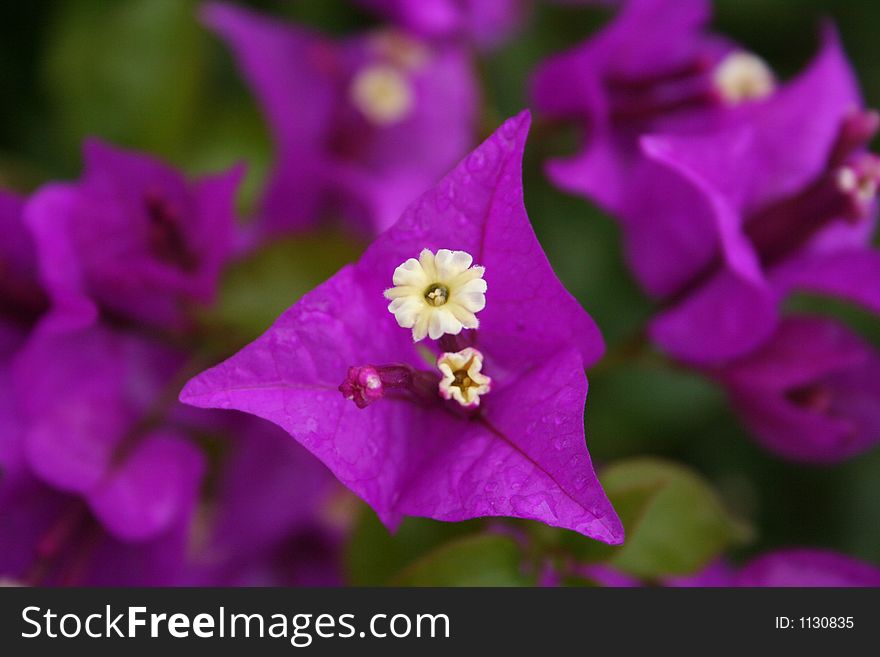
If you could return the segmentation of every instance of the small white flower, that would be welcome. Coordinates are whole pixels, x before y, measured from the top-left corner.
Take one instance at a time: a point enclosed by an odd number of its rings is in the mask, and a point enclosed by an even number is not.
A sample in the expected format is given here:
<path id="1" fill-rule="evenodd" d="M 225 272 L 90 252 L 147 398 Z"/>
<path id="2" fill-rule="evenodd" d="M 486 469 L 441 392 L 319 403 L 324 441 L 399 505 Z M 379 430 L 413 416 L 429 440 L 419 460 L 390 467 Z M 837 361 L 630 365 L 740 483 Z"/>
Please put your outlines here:
<path id="1" fill-rule="evenodd" d="M 415 104 L 415 94 L 407 75 L 394 66 L 386 64 L 374 64 L 364 68 L 357 73 L 352 80 L 349 92 L 351 102 L 369 121 L 379 126 L 388 126 L 399 122 L 409 116 Z"/>
<path id="2" fill-rule="evenodd" d="M 868 207 L 874 200 L 878 191 L 878 180 L 880 180 L 880 163 L 874 160 L 864 159 L 857 165 L 848 165 L 840 167 L 836 173 L 836 184 L 839 191 L 851 196 L 855 202 L 861 206 Z"/>
<path id="3" fill-rule="evenodd" d="M 742 51 L 734 51 L 729 54 L 719 63 L 714 72 L 714 85 L 724 101 L 732 105 L 767 98 L 776 88 L 775 78 L 771 70 L 764 60 L 754 54 Z"/>
<path id="4" fill-rule="evenodd" d="M 417 259 L 411 258 L 395 269 L 393 277 L 394 287 L 385 291 L 384 296 L 391 301 L 388 308 L 402 328 L 411 328 L 414 342 L 418 342 L 428 336 L 432 339 L 438 339 L 445 334 L 458 335 L 463 328 L 476 329 L 480 324 L 475 314 L 485 308 L 487 284 L 483 279 L 484 267 L 472 266 L 473 258 L 468 252 L 439 249 L 436 254 L 425 248 Z"/>
<path id="5" fill-rule="evenodd" d="M 439 390 L 444 399 L 455 399 L 461 406 L 473 408 L 480 405 L 480 396 L 488 393 L 491 388 L 491 378 L 482 374 L 483 356 L 478 350 L 470 347 L 457 352 L 441 354 L 437 361 L 437 365 L 444 377 L 439 384 Z"/>

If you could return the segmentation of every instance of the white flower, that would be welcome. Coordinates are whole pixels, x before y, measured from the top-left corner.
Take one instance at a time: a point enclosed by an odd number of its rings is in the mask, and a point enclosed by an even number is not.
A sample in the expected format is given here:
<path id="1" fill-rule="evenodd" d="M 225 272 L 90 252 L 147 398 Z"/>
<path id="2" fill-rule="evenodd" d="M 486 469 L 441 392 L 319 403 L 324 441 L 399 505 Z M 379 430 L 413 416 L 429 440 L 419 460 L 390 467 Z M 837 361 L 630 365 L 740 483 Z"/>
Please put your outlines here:
<path id="1" fill-rule="evenodd" d="M 852 197 L 859 206 L 868 208 L 877 194 L 880 177 L 880 161 L 870 158 L 863 158 L 855 164 L 840 167 L 836 173 L 836 184 L 839 191 Z"/>
<path id="2" fill-rule="evenodd" d="M 390 64 L 374 64 L 361 69 L 353 78 L 349 90 L 349 95 L 352 103 L 369 121 L 378 126 L 388 126 L 399 122 L 409 116 L 415 104 L 415 94 L 407 75 Z"/>
<path id="3" fill-rule="evenodd" d="M 444 377 L 439 384 L 439 390 L 444 399 L 453 399 L 465 407 L 475 407 L 480 405 L 480 396 L 489 393 L 491 386 L 491 378 L 482 373 L 483 355 L 475 348 L 466 348 L 458 352 L 441 354 L 437 361 L 437 365 Z"/>
<path id="4" fill-rule="evenodd" d="M 742 51 L 734 51 L 727 55 L 716 68 L 713 75 L 714 85 L 723 100 L 732 105 L 748 101 L 760 100 L 770 95 L 776 88 L 775 78 L 771 70 L 764 60 L 754 54 Z"/>
<path id="5" fill-rule="evenodd" d="M 432 339 L 438 339 L 445 334 L 458 335 L 463 328 L 476 329 L 480 324 L 475 314 L 484 308 L 487 285 L 483 279 L 484 267 L 472 266 L 473 258 L 468 252 L 439 249 L 436 254 L 425 248 L 420 254 L 419 259 L 411 258 L 395 269 L 393 277 L 394 287 L 385 291 L 385 297 L 391 301 L 388 308 L 402 328 L 411 328 L 414 342 L 418 342 L 428 336 Z"/>

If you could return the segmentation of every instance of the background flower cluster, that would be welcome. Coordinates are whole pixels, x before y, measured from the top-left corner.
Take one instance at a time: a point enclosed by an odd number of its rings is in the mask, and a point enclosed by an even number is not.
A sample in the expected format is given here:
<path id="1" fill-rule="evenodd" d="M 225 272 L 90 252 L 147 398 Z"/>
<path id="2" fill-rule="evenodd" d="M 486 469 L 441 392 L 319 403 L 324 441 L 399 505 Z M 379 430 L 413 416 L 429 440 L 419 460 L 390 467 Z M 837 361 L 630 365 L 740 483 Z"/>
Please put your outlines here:
<path id="1" fill-rule="evenodd" d="M 0 583 L 7 585 L 530 585 L 669 586 L 880 585 L 880 258 L 875 227 L 880 160 L 870 149 L 879 126 L 880 66 L 872 50 L 880 15 L 873 2 L 652 0 L 365 0 L 237 2 L 79 0 L 6 7 L 0 43 L 5 119 L 0 125 Z M 241 401 L 235 387 L 301 378 L 342 384 L 347 366 L 382 366 L 341 360 L 396 353 L 410 338 L 379 305 L 394 268 L 423 248 L 461 248 L 474 228 L 497 247 L 480 253 L 489 285 L 483 347 L 499 373 L 486 414 L 492 432 L 527 431 L 526 460 L 474 433 L 472 442 L 451 440 L 478 430 L 439 411 L 355 409 L 335 390 Z M 334 417 L 341 440 L 321 432 Z"/>

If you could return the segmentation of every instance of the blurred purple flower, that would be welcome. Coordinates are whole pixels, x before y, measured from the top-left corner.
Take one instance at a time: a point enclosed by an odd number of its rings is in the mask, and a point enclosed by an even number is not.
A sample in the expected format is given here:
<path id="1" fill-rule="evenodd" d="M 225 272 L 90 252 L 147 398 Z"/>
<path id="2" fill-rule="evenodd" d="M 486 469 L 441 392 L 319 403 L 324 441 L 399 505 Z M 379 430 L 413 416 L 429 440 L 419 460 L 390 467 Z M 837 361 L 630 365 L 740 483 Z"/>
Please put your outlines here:
<path id="1" fill-rule="evenodd" d="M 484 516 L 515 516 L 568 528 L 610 543 L 622 542 L 623 528 L 595 476 L 584 440 L 583 412 L 587 383 L 582 370 L 599 359 L 604 348 L 597 327 L 556 278 L 534 235 L 523 205 L 521 167 L 529 116 L 525 112 L 507 122 L 438 185 L 413 203 L 391 230 L 380 236 L 357 264 L 345 268 L 286 312 L 266 334 L 228 361 L 198 376 L 183 389 L 181 400 L 200 407 L 236 408 L 278 423 L 327 465 L 337 478 L 371 505 L 387 525 L 394 528 L 405 514 L 455 521 Z M 428 347 L 412 344 L 425 336 L 420 327 L 440 342 Z M 383 289 L 393 301 L 387 310 Z"/>
<path id="2" fill-rule="evenodd" d="M 783 320 L 775 334 L 755 352 L 717 371 L 716 375 L 727 388 L 735 408 L 763 445 L 781 456 L 802 461 L 827 462 L 838 461 L 866 451 L 880 440 L 880 353 L 844 326 L 830 319 L 792 316 Z"/>
<path id="3" fill-rule="evenodd" d="M 672 355 L 694 363 L 716 363 L 742 355 L 769 337 L 778 323 L 780 302 L 795 289 L 841 297 L 880 313 L 880 255 L 870 246 L 875 224 L 877 186 L 880 181 L 880 158 L 864 150 L 880 123 L 877 113 L 863 110 L 853 76 L 834 32 L 828 27 L 823 50 L 806 73 L 756 108 L 749 120 L 708 135 L 644 137 L 642 144 L 656 174 L 653 201 L 645 196 L 631 214 L 631 234 L 630 261 L 639 262 L 640 278 L 666 307 L 650 326 L 651 337 Z"/>
<path id="4" fill-rule="evenodd" d="M 678 588 L 709 587 L 713 588 L 756 587 L 880 587 L 880 568 L 830 550 L 799 547 L 781 549 L 758 556 L 738 569 L 723 559 L 716 560 L 697 573 L 685 576 L 666 577 L 660 582 L 663 586 Z M 604 587 L 640 587 L 646 583 L 605 564 L 590 564 L 581 566 L 577 570 L 577 575 Z"/>
<path id="5" fill-rule="evenodd" d="M 628 588 L 640 587 L 642 584 L 640 580 L 613 567 L 602 563 L 594 563 L 580 566 L 576 568 L 576 576 L 592 582 L 601 587 Z"/>
<path id="6" fill-rule="evenodd" d="M 233 418 L 225 418 L 225 423 L 233 434 L 225 445 L 229 448 L 220 465 L 215 495 L 199 524 L 200 545 L 194 550 L 197 555 L 192 565 L 198 584 L 230 586 L 312 586 L 341 584 L 341 532 L 322 516 L 322 508 L 329 505 L 331 495 L 339 489 L 331 473 L 285 432 L 268 422 L 236 413 Z"/>
<path id="7" fill-rule="evenodd" d="M 21 461 L 20 442 L 17 438 L 21 433 L 22 429 L 19 413 L 13 398 L 14 387 L 11 372 L 11 364 L 15 355 L 25 340 L 25 330 L 0 318 L 0 436 L 7 437 L 0 441 L 0 470 L 5 471 Z"/>
<path id="8" fill-rule="evenodd" d="M 668 587 L 704 587 L 717 588 L 734 586 L 736 571 L 725 559 L 719 558 L 708 565 L 697 573 L 691 575 L 668 577 L 664 579 L 663 584 Z"/>
<path id="9" fill-rule="evenodd" d="M 47 300 L 40 284 L 37 268 L 37 261 L 34 243 L 23 221 L 23 212 L 25 200 L 7 191 L 0 189 L 0 324 L 25 328 L 31 326 L 47 307 Z"/>
<path id="10" fill-rule="evenodd" d="M 0 578 L 35 585 L 169 585 L 182 583 L 184 550 L 203 465 L 199 451 L 174 432 L 144 422 L 149 399 L 170 361 L 162 349 L 94 327 L 64 334 L 44 323 L 27 337 L 21 328 L 11 335 L 0 323 L 0 536 L 4 536 L 0 559 Z"/>
<path id="11" fill-rule="evenodd" d="M 37 269 L 37 260 L 33 242 L 23 222 L 24 199 L 4 190 L 0 190 L 0 438 L 0 471 L 8 473 L 21 467 L 21 418 L 12 393 L 15 389 L 12 379 L 12 361 L 36 322 L 48 306 L 48 301 L 39 283 Z"/>
<path id="12" fill-rule="evenodd" d="M 806 548 L 795 548 L 772 552 L 756 558 L 740 569 L 735 578 L 735 585 L 745 587 L 761 586 L 768 587 L 880 587 L 880 568 L 853 558 L 832 551 Z"/>
<path id="13" fill-rule="evenodd" d="M 688 362 L 713 364 L 742 355 L 770 336 L 778 319 L 778 301 L 793 287 L 833 294 L 863 303 L 873 310 L 880 308 L 880 260 L 865 247 L 869 242 L 880 163 L 863 149 L 877 128 L 877 115 L 857 109 L 863 106 L 854 77 L 833 28 L 825 26 L 822 49 L 800 77 L 778 86 L 766 65 L 727 42 L 702 30 L 710 11 L 705 0 L 630 0 L 613 23 L 597 37 L 541 66 L 534 80 L 533 97 L 549 116 L 577 116 L 589 130 L 585 149 L 571 160 L 550 162 L 548 173 L 558 185 L 593 198 L 621 218 L 628 262 L 645 290 L 665 306 L 650 328 L 651 337 L 669 353 Z"/>
<path id="14" fill-rule="evenodd" d="M 357 0 L 361 4 L 406 30 L 429 39 L 460 40 L 469 41 L 482 48 L 490 48 L 498 45 L 511 35 L 523 23 L 530 0 Z"/>
<path id="15" fill-rule="evenodd" d="M 30 380 L 19 376 L 20 385 L 41 385 L 30 393 L 50 401 L 41 408 L 24 408 L 28 431 L 0 436 L 0 536 L 9 537 L 0 556 L 0 577 L 32 585 L 338 585 L 341 530 L 318 513 L 333 489 L 331 474 L 285 433 L 264 422 L 248 418 L 224 417 L 184 408 L 179 412 L 175 401 L 156 390 L 173 361 L 160 348 L 93 328 L 76 334 L 33 339 L 18 364 L 28 369 L 40 366 L 37 356 L 63 364 Z M 209 498 L 198 500 L 206 460 L 191 435 L 219 437 L 214 450 L 224 455 Z M 75 385 L 68 380 L 78 372 Z"/>
<path id="16" fill-rule="evenodd" d="M 181 585 L 185 583 L 185 554 L 188 535 L 189 513 L 181 514 L 170 527 L 147 540 L 133 541 L 119 539 L 110 534 L 94 516 L 80 498 L 63 493 L 44 484 L 28 473 L 20 473 L 15 477 L 4 476 L 0 483 L 0 534 L 3 538 L 3 548 L 0 552 L 0 579 L 23 585 L 42 586 L 160 586 Z"/>
<path id="17" fill-rule="evenodd" d="M 13 450 L 20 455 L 28 470 L 42 481 L 61 491 L 81 495 L 94 515 L 111 534 L 123 540 L 145 540 L 163 532 L 188 513 L 199 486 L 205 465 L 200 449 L 177 430 L 161 422 L 166 408 L 175 405 L 173 394 L 176 387 L 174 377 L 183 364 L 180 355 L 156 343 L 96 325 L 62 332 L 49 322 L 40 326 L 16 355 L 12 370 L 13 398 L 21 421 L 20 445 Z"/>
<path id="18" fill-rule="evenodd" d="M 243 170 L 239 167 L 189 183 L 180 173 L 149 156 L 120 150 L 93 139 L 84 145 L 85 173 L 78 183 L 49 183 L 32 196 L 25 209 L 25 220 L 37 240 L 42 279 L 54 303 L 56 315 L 75 327 L 92 323 L 99 309 L 135 322 L 175 329 L 185 326 L 193 305 L 213 300 L 221 270 L 231 254 L 234 231 L 234 195 Z"/>
<path id="19" fill-rule="evenodd" d="M 391 225 L 411 200 L 441 177 L 474 142 L 477 116 L 477 86 L 466 50 L 452 45 L 430 45 L 404 33 L 385 30 L 339 41 L 223 3 L 207 4 L 203 20 L 229 44 L 263 108 L 275 140 L 276 162 L 262 202 L 260 231 L 308 229 L 329 209 L 340 210 L 364 232 L 375 234 Z"/>
<path id="20" fill-rule="evenodd" d="M 739 569 L 734 568 L 722 561 L 715 562 L 696 575 L 669 579 L 664 583 L 668 586 L 686 587 L 880 587 L 880 568 L 833 551 L 813 548 L 789 548 L 774 551 L 755 558 Z"/>
<path id="21" fill-rule="evenodd" d="M 568 159 L 553 159 L 546 168 L 550 179 L 562 188 L 592 198 L 610 211 L 618 211 L 633 193 L 632 173 L 640 158 L 638 138 L 648 132 L 674 132 L 708 128 L 722 121 L 729 109 L 749 99 L 748 94 L 734 95 L 734 84 L 721 75 L 744 54 L 731 43 L 705 30 L 712 9 L 709 0 L 629 0 L 606 28 L 568 51 L 550 58 L 538 68 L 532 78 L 530 95 L 536 108 L 550 118 L 575 120 L 584 128 L 586 138 L 580 153 Z"/>

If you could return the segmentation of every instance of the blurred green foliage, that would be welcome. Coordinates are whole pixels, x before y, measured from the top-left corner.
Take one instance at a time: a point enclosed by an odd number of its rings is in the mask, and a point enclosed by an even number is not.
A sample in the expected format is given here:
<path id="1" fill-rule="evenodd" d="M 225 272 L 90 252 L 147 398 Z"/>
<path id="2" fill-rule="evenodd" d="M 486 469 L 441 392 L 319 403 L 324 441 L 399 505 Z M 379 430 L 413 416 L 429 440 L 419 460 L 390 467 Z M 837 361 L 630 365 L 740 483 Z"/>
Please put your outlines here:
<path id="1" fill-rule="evenodd" d="M 345 556 L 345 565 L 348 581 L 357 586 L 374 586 L 388 584 L 401 570 L 417 560 L 421 556 L 440 545 L 479 531 L 485 524 L 479 520 L 459 523 L 443 523 L 420 518 L 406 518 L 394 534 L 390 534 L 371 509 L 364 507 L 358 517 Z"/>
<path id="2" fill-rule="evenodd" d="M 747 539 L 751 532 L 730 516 L 711 487 L 696 474 L 679 465 L 654 459 L 638 459 L 616 463 L 602 472 L 602 482 L 612 502 L 622 497 L 624 509 L 629 508 L 634 517 L 627 529 L 627 540 L 609 562 L 621 570 L 647 579 L 696 572 L 707 565 L 733 543 Z M 633 514 L 635 503 L 642 507 Z"/>
<path id="3" fill-rule="evenodd" d="M 516 541 L 511 537 L 489 534 L 480 534 L 454 540 L 428 553 L 402 571 L 390 584 L 401 586 L 526 586 L 534 583 L 534 577 L 523 572 L 523 554 Z"/>
<path id="4" fill-rule="evenodd" d="M 290 307 L 301 296 L 331 276 L 346 263 L 356 259 L 361 246 L 351 238 L 340 232 L 321 231 L 304 237 L 279 239 L 266 247 L 253 257 L 246 258 L 234 264 L 225 272 L 220 299 L 202 318 L 206 328 L 225 333 L 224 339 L 231 342 L 233 346 L 251 341 L 265 331 L 283 311 Z"/>
<path id="5" fill-rule="evenodd" d="M 551 133 L 538 121 L 526 152 L 525 197 L 531 220 L 559 276 L 601 326 L 609 345 L 609 358 L 591 374 L 586 423 L 588 443 L 597 466 L 611 463 L 601 476 L 629 529 L 631 543 L 621 549 L 588 546 L 582 557 L 610 556 L 621 569 L 647 576 L 692 570 L 745 533 L 730 515 L 747 521 L 756 531 L 739 556 L 793 543 L 825 546 L 880 563 L 880 452 L 829 469 L 783 463 L 756 447 L 727 408 L 722 393 L 698 376 L 673 368 L 638 342 L 639 330 L 652 309 L 627 274 L 614 222 L 588 203 L 552 188 L 540 172 L 545 157 L 573 149 L 573 134 Z M 48 0 L 0 4 L 0 89 L 4 118 L 0 125 L 0 185 L 26 191 L 52 178 L 76 177 L 80 165 L 79 144 L 85 135 L 97 135 L 122 145 L 151 151 L 196 174 L 245 160 L 250 170 L 240 205 L 245 216 L 251 209 L 272 156 L 271 142 L 256 106 L 223 46 L 198 24 L 196 0 Z M 522 548 L 507 536 L 477 533 L 482 524 L 450 525 L 412 518 L 392 537 L 366 509 L 349 545 L 347 565 L 353 584 L 517 584 L 533 581 L 521 570 Z M 880 56 L 876 52 L 880 3 L 873 0 L 718 0 L 716 25 L 766 57 L 784 75 L 796 71 L 811 54 L 820 17 L 834 18 L 861 79 L 868 103 L 880 106 Z M 362 246 L 334 232 L 278 243 L 234 266 L 227 274 L 221 301 L 204 319 L 225 334 L 211 346 L 217 359 L 254 337 L 299 296 L 356 256 Z M 586 37 L 608 18 L 603 9 L 538 5 L 526 29 L 503 49 L 480 59 L 479 70 L 485 87 L 484 134 L 524 106 L 527 75 L 539 60 Z M 334 33 L 344 33 L 372 23 L 345 0 L 264 0 L 246 3 L 284 19 L 302 21 Z M 880 340 L 878 321 L 824 301 L 796 299 L 793 307 L 845 316 L 876 343 Z M 563 532 L 527 525 L 527 532 L 537 543 L 572 540 Z M 688 466 L 644 460 L 646 454 Z M 615 463 L 636 456 L 643 460 Z"/>

